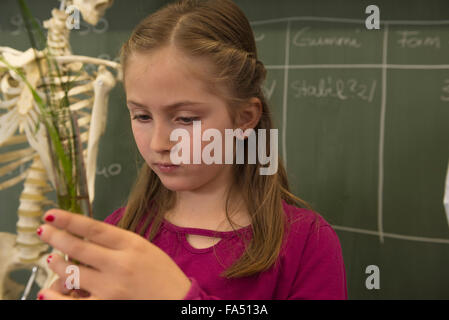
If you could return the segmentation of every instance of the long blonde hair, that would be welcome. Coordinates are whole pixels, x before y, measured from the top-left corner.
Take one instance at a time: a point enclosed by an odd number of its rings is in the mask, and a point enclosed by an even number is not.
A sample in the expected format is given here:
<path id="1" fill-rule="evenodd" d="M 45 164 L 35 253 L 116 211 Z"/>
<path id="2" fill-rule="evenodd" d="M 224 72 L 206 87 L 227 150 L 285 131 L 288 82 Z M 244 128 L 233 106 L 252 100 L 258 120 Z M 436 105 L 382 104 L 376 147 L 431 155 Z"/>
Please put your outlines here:
<path id="1" fill-rule="evenodd" d="M 202 57 L 211 62 L 215 69 L 205 80 L 211 90 L 217 93 L 216 84 L 223 85 L 232 93 L 223 97 L 228 103 L 230 114 L 236 116 L 239 105 L 253 97 L 259 98 L 262 103 L 263 111 L 259 122 L 254 129 L 273 129 L 272 117 L 262 90 L 262 84 L 266 76 L 266 70 L 262 62 L 258 60 L 254 34 L 246 17 L 236 4 L 229 0 L 182 0 L 167 5 L 144 19 L 136 26 L 127 42 L 123 44 L 120 54 L 124 75 L 130 55 L 134 52 L 148 53 L 166 46 L 173 45 L 184 54 L 191 57 Z M 235 278 L 249 276 L 269 269 L 275 262 L 281 250 L 286 229 L 290 224 L 283 210 L 282 199 L 288 204 L 313 210 L 309 204 L 292 194 L 289 190 L 286 172 L 281 159 L 278 159 L 278 172 L 272 175 L 259 175 L 260 164 L 233 164 L 233 185 L 228 191 L 225 210 L 228 222 L 233 226 L 229 213 L 230 201 L 237 191 L 243 199 L 251 218 L 252 239 L 245 242 L 245 250 L 241 257 L 220 275 L 229 278 Z M 157 175 L 144 163 L 141 168 L 136 181 L 130 193 L 124 213 L 117 226 L 143 235 L 151 222 L 149 242 L 156 236 L 163 221 L 165 212 L 174 207 L 176 194 L 164 186 Z M 141 228 L 137 230 L 139 223 L 146 214 L 147 217 Z M 270 139 L 266 139 L 266 150 L 270 150 Z M 245 142 L 245 159 L 247 159 L 247 142 Z"/>

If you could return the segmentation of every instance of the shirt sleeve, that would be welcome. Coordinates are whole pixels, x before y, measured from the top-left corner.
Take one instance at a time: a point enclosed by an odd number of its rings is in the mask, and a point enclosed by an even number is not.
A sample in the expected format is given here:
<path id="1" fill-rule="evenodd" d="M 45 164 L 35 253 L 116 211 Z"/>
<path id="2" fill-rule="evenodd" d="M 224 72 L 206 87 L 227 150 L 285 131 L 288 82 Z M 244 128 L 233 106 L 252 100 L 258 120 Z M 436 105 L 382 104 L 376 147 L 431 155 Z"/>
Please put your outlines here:
<path id="1" fill-rule="evenodd" d="M 125 207 L 122 207 L 115 210 L 115 211 L 105 218 L 104 222 L 109 224 L 116 225 L 119 221 L 124 213 L 125 209 Z"/>
<path id="2" fill-rule="evenodd" d="M 346 275 L 340 242 L 336 233 L 330 225 L 320 226 L 318 232 L 314 231 L 310 232 L 300 260 L 299 267 L 287 300 L 344 300 L 348 299 L 347 292 Z"/>
<path id="3" fill-rule="evenodd" d="M 192 283 L 190 288 L 183 300 L 221 300 L 219 297 L 213 296 L 206 293 L 199 285 L 196 279 L 192 277 L 188 277 L 191 282 Z"/>

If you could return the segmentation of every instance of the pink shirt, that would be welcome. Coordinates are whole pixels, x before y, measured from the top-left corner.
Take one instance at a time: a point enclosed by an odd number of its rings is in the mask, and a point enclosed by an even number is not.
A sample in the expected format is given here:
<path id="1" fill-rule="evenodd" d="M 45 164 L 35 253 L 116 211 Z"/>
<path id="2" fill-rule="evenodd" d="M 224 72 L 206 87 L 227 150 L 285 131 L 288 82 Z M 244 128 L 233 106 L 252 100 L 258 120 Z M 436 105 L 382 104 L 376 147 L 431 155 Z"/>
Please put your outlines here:
<path id="1" fill-rule="evenodd" d="M 347 299 L 347 289 L 345 268 L 340 243 L 337 235 L 330 225 L 318 214 L 310 210 L 289 205 L 283 202 L 284 212 L 290 217 L 300 220 L 292 223 L 287 239 L 275 264 L 269 269 L 261 273 L 248 277 L 233 279 L 226 279 L 218 275 L 243 253 L 244 245 L 234 231 L 224 232 L 218 232 L 204 229 L 180 227 L 164 220 L 157 235 L 152 242 L 170 256 L 192 282 L 191 287 L 184 300 L 208 300 L 215 299 L 238 300 L 254 300 Z M 191 246 L 185 237 L 185 233 L 223 238 L 217 244 L 209 248 L 198 249 Z M 116 225 L 124 212 L 124 208 L 119 208 L 105 219 L 106 223 Z M 251 237 L 252 233 L 251 226 L 236 230 L 243 236 Z M 313 222 L 317 215 L 321 224 L 317 233 Z M 148 240 L 149 226 L 144 235 Z M 139 227 L 143 226 L 143 218 Z"/>

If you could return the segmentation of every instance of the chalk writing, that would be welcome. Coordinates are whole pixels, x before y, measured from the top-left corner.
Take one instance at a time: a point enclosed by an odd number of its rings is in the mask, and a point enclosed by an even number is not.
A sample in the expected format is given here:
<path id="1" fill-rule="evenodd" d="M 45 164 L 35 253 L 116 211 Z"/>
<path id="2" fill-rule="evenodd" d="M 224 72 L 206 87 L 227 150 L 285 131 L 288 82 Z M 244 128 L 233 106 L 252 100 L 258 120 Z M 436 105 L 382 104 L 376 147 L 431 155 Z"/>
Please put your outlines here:
<path id="1" fill-rule="evenodd" d="M 255 33 L 255 41 L 258 42 L 264 40 L 265 36 L 265 34 L 263 33 L 259 34 Z"/>
<path id="2" fill-rule="evenodd" d="M 275 81 L 274 79 L 271 83 L 270 87 L 268 87 L 265 85 L 262 86 L 262 88 L 267 99 L 270 100 L 272 96 L 277 83 L 276 79 Z"/>
<path id="3" fill-rule="evenodd" d="M 294 90 L 296 98 L 308 97 L 323 98 L 331 97 L 332 98 L 336 98 L 340 100 L 344 100 L 357 98 L 365 101 L 372 102 L 374 96 L 377 83 L 377 80 L 371 80 L 366 83 L 362 83 L 358 80 L 353 78 L 348 79 L 334 78 L 330 76 L 324 78 L 320 78 L 317 82 L 313 83 L 307 80 L 296 80 L 291 83 L 291 88 Z"/>
<path id="4" fill-rule="evenodd" d="M 357 38 L 344 36 L 318 36 L 306 35 L 311 28 L 312 27 L 304 27 L 299 30 L 294 36 L 292 41 L 295 46 L 302 47 L 332 46 L 339 47 L 345 47 L 360 48 L 362 45 L 360 41 Z"/>
<path id="5" fill-rule="evenodd" d="M 442 88 L 443 93 L 440 97 L 441 101 L 449 101 L 449 79 L 445 79 L 444 82 L 444 84 Z"/>
<path id="6" fill-rule="evenodd" d="M 441 44 L 440 37 L 438 36 L 428 37 L 430 36 L 421 36 L 419 31 L 397 31 L 400 37 L 397 42 L 401 48 L 410 48 L 425 47 L 429 47 L 440 48 Z"/>
<path id="7" fill-rule="evenodd" d="M 104 167 L 101 169 L 100 170 L 97 166 L 96 174 L 98 175 L 102 175 L 108 178 L 111 176 L 115 176 L 120 174 L 122 169 L 121 164 L 117 163 L 115 163 L 105 167 Z"/>

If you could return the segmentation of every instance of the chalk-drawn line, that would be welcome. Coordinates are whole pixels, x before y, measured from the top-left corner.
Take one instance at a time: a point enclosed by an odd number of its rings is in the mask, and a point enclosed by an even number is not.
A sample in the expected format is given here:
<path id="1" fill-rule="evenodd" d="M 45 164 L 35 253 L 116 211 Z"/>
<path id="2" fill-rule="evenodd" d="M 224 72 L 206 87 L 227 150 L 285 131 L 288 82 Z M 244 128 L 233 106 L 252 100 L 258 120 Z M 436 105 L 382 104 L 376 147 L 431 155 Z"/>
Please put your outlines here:
<path id="1" fill-rule="evenodd" d="M 348 23 L 361 24 L 365 29 L 365 19 L 338 18 L 332 17 L 325 17 L 303 16 L 298 17 L 288 17 L 272 19 L 252 21 L 250 24 L 253 25 L 257 25 L 274 23 L 296 21 L 312 21 L 331 22 Z M 449 20 L 385 20 L 381 19 L 380 22 L 381 25 L 430 25 L 445 25 L 449 24 Z"/>
<path id="2" fill-rule="evenodd" d="M 378 189 L 378 227 L 380 242 L 382 243 L 384 242 L 383 235 L 383 191 L 384 169 L 384 147 L 385 125 L 386 102 L 387 90 L 387 67 L 386 69 L 387 61 L 388 39 L 388 23 L 384 29 L 382 53 L 382 79 L 381 100 L 380 121 L 379 128 L 380 132 L 379 137 L 378 160 L 379 164 Z"/>
<path id="3" fill-rule="evenodd" d="M 442 70 L 449 69 L 449 65 L 421 65 L 399 64 L 338 64 L 310 64 L 306 65 L 290 65 L 286 66 L 282 65 L 266 65 L 265 68 L 268 69 L 282 69 L 286 68 L 291 69 L 349 69 L 353 68 L 356 69 L 384 69 L 382 68 L 391 69 L 402 69 L 411 70 L 416 69 L 421 70 L 436 70 L 440 69 Z"/>
<path id="4" fill-rule="evenodd" d="M 288 72 L 290 44 L 290 22 L 287 23 L 286 37 L 285 50 L 284 73 L 283 101 L 282 118 L 282 139 L 283 157 L 285 168 L 287 168 L 287 153 L 286 143 L 287 111 L 288 87 Z"/>
<path id="5" fill-rule="evenodd" d="M 382 236 L 386 238 L 392 238 L 404 240 L 416 241 L 421 242 L 434 243 L 449 244 L 449 239 L 432 238 L 426 237 L 421 237 L 404 235 L 391 233 L 383 232 Z M 332 228 L 336 230 L 351 232 L 376 236 L 380 236 L 379 232 L 371 230 L 355 228 L 347 227 L 343 226 L 331 225 Z"/>

